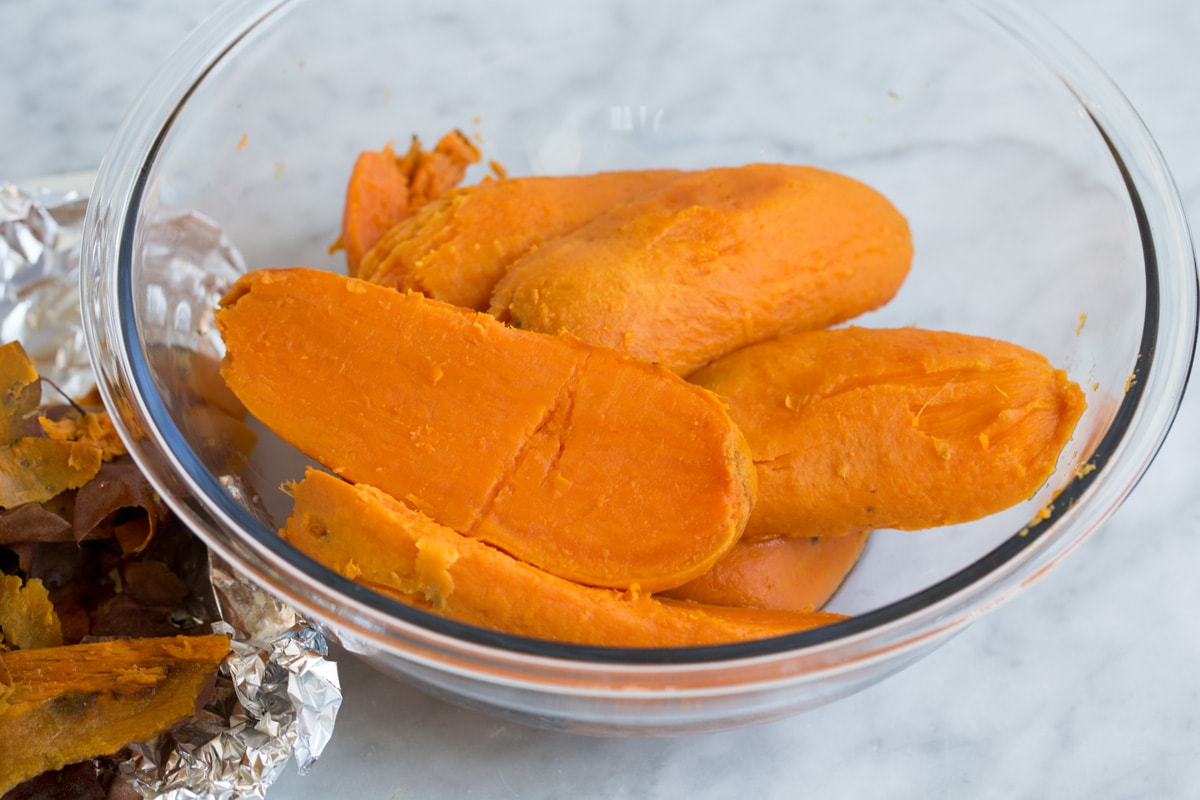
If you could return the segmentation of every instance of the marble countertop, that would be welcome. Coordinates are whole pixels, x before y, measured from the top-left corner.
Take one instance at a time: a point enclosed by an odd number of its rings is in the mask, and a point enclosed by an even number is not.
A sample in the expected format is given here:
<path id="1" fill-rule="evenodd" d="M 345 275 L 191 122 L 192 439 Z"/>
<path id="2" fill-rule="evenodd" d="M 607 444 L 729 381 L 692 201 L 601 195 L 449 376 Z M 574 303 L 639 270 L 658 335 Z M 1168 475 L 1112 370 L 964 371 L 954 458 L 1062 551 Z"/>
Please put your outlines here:
<path id="1" fill-rule="evenodd" d="M 801 716 L 742 730 L 667 739 L 589 739 L 529 729 L 445 705 L 347 660 L 343 667 L 346 700 L 334 740 L 311 774 L 301 779 L 290 769 L 269 795 L 275 799 L 346 796 L 412 798 L 729 798 L 1005 798 L 1179 798 L 1200 796 L 1200 526 L 1200 395 L 1193 386 L 1161 453 L 1136 491 L 1100 531 L 1047 578 L 966 629 L 930 656 L 869 690 Z M 60 0 L 32 3 L 0 0 L 0 180 L 95 169 L 125 110 L 159 61 L 214 7 L 214 0 L 128 0 L 118 3 Z M 1200 223 L 1200 5 L 1182 0 L 1135 4 L 1113 0 L 1044 0 L 1037 7 L 1076 39 L 1123 89 L 1154 134 L 1175 176 L 1194 232 Z"/>

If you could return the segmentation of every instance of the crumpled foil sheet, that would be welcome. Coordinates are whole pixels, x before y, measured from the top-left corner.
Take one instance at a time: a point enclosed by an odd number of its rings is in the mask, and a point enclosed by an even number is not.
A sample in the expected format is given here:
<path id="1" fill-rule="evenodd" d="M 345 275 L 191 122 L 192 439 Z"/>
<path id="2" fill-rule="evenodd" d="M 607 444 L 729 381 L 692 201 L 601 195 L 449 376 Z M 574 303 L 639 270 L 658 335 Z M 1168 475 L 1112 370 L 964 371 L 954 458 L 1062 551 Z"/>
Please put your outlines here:
<path id="1" fill-rule="evenodd" d="M 234 798 L 262 798 L 293 756 L 302 775 L 310 769 L 331 737 L 342 696 L 335 662 L 329 661 L 325 635 L 299 618 L 295 611 L 249 583 L 216 557 L 210 556 L 209 576 L 221 620 L 214 623 L 215 630 L 232 635 L 232 650 L 221 668 L 212 700 L 192 721 L 151 742 L 129 746 L 118 769 L 141 797 L 165 800 L 230 800 Z M 79 248 L 87 198 L 80 192 L 55 192 L 32 187 L 0 184 L 0 341 L 20 339 L 41 373 L 71 396 L 82 396 L 95 384 L 83 338 L 78 291 Z M 201 263 L 215 258 L 240 273 L 241 258 L 210 220 L 184 212 L 164 221 L 172 246 L 161 255 L 172 261 L 164 272 L 177 270 L 181 258 Z"/>
<path id="2" fill-rule="evenodd" d="M 302 774 L 312 765 L 331 735 L 341 698 L 335 664 L 327 659 L 326 639 L 311 626 L 294 626 L 270 642 L 240 638 L 236 629 L 224 622 L 214 625 L 214 631 L 234 635 L 232 653 L 227 657 L 215 697 L 194 721 L 153 742 L 131 747 L 122 768 L 142 796 L 175 800 L 224 800 L 263 796 L 294 754 Z"/>
<path id="3" fill-rule="evenodd" d="M 63 193 L 0 184 L 0 341 L 19 339 L 41 373 L 73 397 L 83 395 L 94 383 L 88 360 L 80 318 L 78 286 L 78 256 L 87 198 L 78 192 Z"/>

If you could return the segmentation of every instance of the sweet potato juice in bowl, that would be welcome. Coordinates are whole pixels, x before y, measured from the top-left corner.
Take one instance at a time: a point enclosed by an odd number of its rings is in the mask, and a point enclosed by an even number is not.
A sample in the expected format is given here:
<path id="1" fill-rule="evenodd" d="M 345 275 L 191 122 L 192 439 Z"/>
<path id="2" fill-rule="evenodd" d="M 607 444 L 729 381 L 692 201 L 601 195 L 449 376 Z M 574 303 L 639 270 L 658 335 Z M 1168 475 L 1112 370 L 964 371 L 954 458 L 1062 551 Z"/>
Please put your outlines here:
<path id="1" fill-rule="evenodd" d="M 1186 382 L 1197 329 L 1194 257 L 1174 189 L 1153 143 L 1123 98 L 1088 60 L 1046 24 L 1008 3 L 770 4 L 669 8 L 602 1 L 553 9 L 533 4 L 339 3 L 234 3 L 201 27 L 163 69 L 129 116 L 97 178 L 84 251 L 85 320 L 102 391 L 135 458 L 171 505 L 221 557 L 332 630 L 345 647 L 385 670 L 457 702 L 540 725 L 592 733 L 663 733 L 744 724 L 806 709 L 856 691 L 907 665 L 1034 579 L 1094 531 L 1131 491 L 1168 431 Z M 764 333 L 793 300 L 862 296 L 838 247 L 889 227 L 841 189 L 805 211 L 789 211 L 810 168 L 883 200 L 904 226 L 903 274 L 883 295 L 819 322 L 783 355 L 754 341 L 795 335 L 796 316 Z M 461 189 L 426 198 L 411 162 L 402 182 L 424 206 L 393 212 L 348 263 L 347 186 L 361 152 L 405 154 L 416 135 L 427 153 L 456 129 L 467 144 Z M 462 264 L 582 198 L 561 181 L 621 172 L 614 198 L 516 254 L 495 284 L 456 304 L 391 257 L 421 237 L 387 233 L 415 218 L 436 244 L 412 261 Z M 681 279 L 734 274 L 705 302 L 732 309 L 728 353 L 632 352 L 634 323 L 601 340 L 633 296 L 673 297 Z M 740 583 L 712 579 L 712 566 L 740 546 L 767 548 L 784 529 L 798 543 L 838 537 L 842 561 L 817 609 L 762 610 L 762 570 Z M 953 436 L 990 412 L 1000 417 L 1031 384 L 1047 390 L 1021 407 L 1053 408 L 1065 422 L 1048 455 L 970 461 Z M 882 440 L 885 401 L 813 415 L 809 397 L 782 387 L 806 369 L 840 398 L 877 385 L 918 387 L 903 403 L 935 449 L 917 468 L 903 458 L 904 437 Z M 738 403 L 761 395 L 771 414 L 810 420 L 790 433 L 791 472 L 771 447 L 785 435 Z M 510 193 L 486 207 L 503 215 L 465 216 L 469 201 L 533 180 L 557 181 L 538 203 Z M 831 497 L 858 478 L 880 501 L 843 503 L 885 521 L 828 513 Z M 706 313 L 688 304 L 661 316 L 677 331 L 699 329 Z M 533 464 L 554 463 L 527 481 L 519 468 L 496 490 L 495 464 Z M 978 430 L 970 452 L 1000 453 L 1006 437 Z M 348 555 L 320 551 L 350 527 L 359 531 Z M 790 287 L 804 263 L 822 277 L 801 291 Z M 581 312 L 546 298 L 606 298 Z M 454 202 L 468 224 L 438 229 Z M 685 224 L 646 234 L 660 215 Z M 669 269 L 644 254 L 666 246 Z M 647 294 L 645 262 L 661 282 Z"/>

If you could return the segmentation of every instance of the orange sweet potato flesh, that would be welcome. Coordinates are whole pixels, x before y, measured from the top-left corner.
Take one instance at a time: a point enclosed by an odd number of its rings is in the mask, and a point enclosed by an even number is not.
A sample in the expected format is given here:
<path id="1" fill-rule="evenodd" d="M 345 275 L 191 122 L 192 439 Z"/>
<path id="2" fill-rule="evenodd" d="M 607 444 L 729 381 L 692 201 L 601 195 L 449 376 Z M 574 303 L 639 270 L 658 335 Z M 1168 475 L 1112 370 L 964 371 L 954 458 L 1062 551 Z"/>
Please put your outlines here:
<path id="1" fill-rule="evenodd" d="M 515 260 L 546 242 L 566 234 L 620 204 L 626 203 L 676 178 L 681 173 L 671 170 L 649 170 L 563 177 L 533 177 L 486 181 L 474 186 L 456 189 L 423 207 L 387 232 L 363 260 L 359 276 L 388 287 L 422 292 L 430 297 L 481 311 L 487 309 L 495 285 Z"/>
<path id="2" fill-rule="evenodd" d="M 0 687 L 0 795 L 27 778 L 85 759 L 113 753 L 129 743 L 148 740 L 193 714 L 202 692 L 228 650 L 227 636 L 206 636 L 116 640 L 0 653 L 0 673 L 8 672 Z"/>
<path id="3" fill-rule="evenodd" d="M 857 562 L 869 537 L 870 531 L 860 531 L 839 536 L 787 538 L 781 537 L 758 541 L 741 541 L 706 573 L 684 585 L 665 592 L 660 596 L 717 605 L 796 611 L 811 611 L 821 608 L 833 595 Z"/>
<path id="4" fill-rule="evenodd" d="M 292 489 L 296 503 L 281 535 L 299 549 L 343 575 L 403 601 L 462 622 L 514 634 L 581 644 L 624 647 L 667 647 L 708 644 L 764 638 L 806 629 L 843 619 L 839 615 L 728 608 L 652 598 L 646 594 L 585 586 L 551 575 L 478 540 L 453 532 L 369 485 L 352 485 L 327 473 L 312 471 Z"/>
<path id="5" fill-rule="evenodd" d="M 465 175 L 467 167 L 480 161 L 481 152 L 462 131 L 453 130 L 442 136 L 431 151 L 427 152 L 422 149 L 418 138 L 414 136 L 409 149 L 401 161 L 401 165 L 409 177 L 408 191 L 410 212 L 441 196 L 458 184 Z"/>
<path id="6" fill-rule="evenodd" d="M 330 273 L 297 268 L 255 271 L 241 278 L 223 300 L 216 319 L 227 349 L 221 374 L 250 412 L 290 444 L 350 481 L 374 485 L 461 533 L 479 538 L 551 573 L 585 584 L 652 591 L 681 584 L 704 572 L 739 538 L 753 502 L 755 473 L 744 440 L 717 397 L 662 370 L 572 339 L 518 331 L 484 314 Z"/>
<path id="7" fill-rule="evenodd" d="M 885 304 L 895 294 L 909 271 L 913 247 L 906 219 L 881 194 L 850 178 L 810 167 L 754 164 L 689 173 L 523 255 L 496 285 L 489 311 L 503 321 L 524 329 L 554 333 L 565 330 L 590 343 L 609 347 L 683 375 L 726 353 L 786 331 L 824 328 Z"/>
<path id="8" fill-rule="evenodd" d="M 1086 405 L 1081 389 L 1041 356 L 1017 345 L 969 335 L 912 328 L 878 330 L 853 328 L 795 334 L 743 349 L 697 372 L 691 379 L 721 396 L 750 444 L 759 477 L 759 497 L 746 530 L 746 539 L 839 534 L 858 528 L 920 529 L 973 520 L 1002 510 L 1029 498 L 1048 478 Z"/>
<path id="9" fill-rule="evenodd" d="M 390 144 L 377 151 L 366 151 L 360 154 L 352 170 L 347 189 L 341 236 L 337 245 L 344 249 L 350 275 L 357 274 L 362 258 L 390 228 L 414 210 L 458 184 L 464 176 L 467 167 L 480 159 L 480 152 L 461 132 L 453 131 L 442 138 L 431 152 L 424 152 L 415 136 L 409 149 L 402 157 L 396 154 Z"/>
<path id="10" fill-rule="evenodd" d="M 351 172 L 343 214 L 342 232 L 338 244 L 344 249 L 348 269 L 351 274 L 357 274 L 362 257 L 388 229 L 408 213 L 408 181 L 391 146 L 386 144 L 381 151 L 366 151 L 360 154 Z"/>

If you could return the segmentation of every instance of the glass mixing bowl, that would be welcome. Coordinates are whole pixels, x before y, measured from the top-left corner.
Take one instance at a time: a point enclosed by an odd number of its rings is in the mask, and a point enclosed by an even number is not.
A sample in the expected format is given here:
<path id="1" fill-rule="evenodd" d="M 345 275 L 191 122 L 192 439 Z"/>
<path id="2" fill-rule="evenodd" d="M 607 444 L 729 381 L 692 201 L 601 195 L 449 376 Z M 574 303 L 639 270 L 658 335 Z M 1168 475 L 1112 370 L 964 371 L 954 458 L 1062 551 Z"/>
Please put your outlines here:
<path id="1" fill-rule="evenodd" d="M 1094 531 L 1132 490 L 1168 431 L 1184 389 L 1195 345 L 1197 294 L 1194 254 L 1174 186 L 1152 140 L 1124 98 L 1082 53 L 1047 23 L 1007 2 L 771 2 L 664 5 L 618 0 L 552 5 L 510 0 L 497 2 L 256 0 L 224 7 L 177 50 L 134 106 L 102 165 L 88 213 L 83 260 L 86 334 L 101 390 L 133 455 L 173 509 L 221 556 L 262 586 L 326 625 L 349 651 L 436 694 L 530 723 L 589 733 L 660 733 L 743 724 L 809 708 L 863 688 L 912 662 L 1041 575 Z M 248 459 L 229 444 L 248 432 L 230 426 L 214 365 L 221 352 L 211 308 L 243 265 L 344 268 L 328 248 L 338 235 L 344 188 L 356 152 L 419 135 L 428 144 L 453 127 L 479 137 L 485 154 L 515 175 L 583 173 L 618 168 L 706 166 L 764 161 L 808 163 L 857 177 L 888 195 L 910 220 L 917 252 L 910 278 L 893 302 L 856 323 L 941 328 L 1008 339 L 1043 353 L 1085 387 L 1089 407 L 1049 484 L 1018 508 L 973 523 L 924 532 L 879 532 L 829 608 L 852 617 L 824 628 L 758 642 L 683 649 L 613 649 L 564 645 L 494 633 L 431 616 L 351 583 L 285 545 L 275 534 L 288 509 L 280 482 L 299 477 L 306 460 L 262 429 Z"/>

